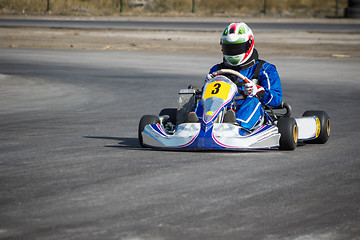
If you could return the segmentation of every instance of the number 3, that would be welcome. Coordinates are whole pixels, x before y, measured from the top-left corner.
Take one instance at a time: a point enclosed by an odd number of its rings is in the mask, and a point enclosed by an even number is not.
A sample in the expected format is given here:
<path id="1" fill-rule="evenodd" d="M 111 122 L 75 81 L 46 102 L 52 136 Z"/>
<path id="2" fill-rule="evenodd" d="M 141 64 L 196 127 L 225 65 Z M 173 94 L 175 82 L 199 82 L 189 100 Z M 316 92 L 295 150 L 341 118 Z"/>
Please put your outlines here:
<path id="1" fill-rule="evenodd" d="M 219 83 L 217 83 L 214 85 L 215 89 L 210 93 L 213 94 L 214 94 L 214 95 L 218 93 L 221 86 L 221 84 Z"/>

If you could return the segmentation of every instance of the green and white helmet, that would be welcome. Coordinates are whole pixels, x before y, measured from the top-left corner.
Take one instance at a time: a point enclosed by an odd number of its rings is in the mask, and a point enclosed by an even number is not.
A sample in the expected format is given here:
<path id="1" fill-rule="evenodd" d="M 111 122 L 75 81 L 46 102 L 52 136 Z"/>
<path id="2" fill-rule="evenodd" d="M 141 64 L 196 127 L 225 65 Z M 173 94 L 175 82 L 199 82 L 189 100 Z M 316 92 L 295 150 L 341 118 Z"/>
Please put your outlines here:
<path id="1" fill-rule="evenodd" d="M 237 66 L 241 65 L 247 61 L 251 56 L 253 52 L 254 48 L 254 36 L 252 31 L 246 24 L 242 22 L 243 23 L 232 23 L 224 29 L 223 33 L 221 37 L 220 44 L 221 44 L 225 62 L 232 66 Z"/>

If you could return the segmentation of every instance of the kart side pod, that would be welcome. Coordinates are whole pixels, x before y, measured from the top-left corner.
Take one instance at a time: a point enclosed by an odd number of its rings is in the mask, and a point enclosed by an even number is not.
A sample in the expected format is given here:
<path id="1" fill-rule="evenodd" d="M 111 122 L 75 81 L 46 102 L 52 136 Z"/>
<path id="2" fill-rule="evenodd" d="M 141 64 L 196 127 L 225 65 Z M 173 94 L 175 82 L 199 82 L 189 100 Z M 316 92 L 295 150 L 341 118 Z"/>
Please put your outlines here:
<path id="1" fill-rule="evenodd" d="M 298 140 L 307 143 L 323 144 L 327 142 L 330 134 L 330 121 L 329 117 L 326 112 L 322 111 L 306 111 L 302 117 L 295 118 L 289 117 L 282 117 L 278 120 L 277 124 L 278 130 L 281 135 L 279 142 L 279 149 L 286 150 L 293 150 L 296 148 Z"/>

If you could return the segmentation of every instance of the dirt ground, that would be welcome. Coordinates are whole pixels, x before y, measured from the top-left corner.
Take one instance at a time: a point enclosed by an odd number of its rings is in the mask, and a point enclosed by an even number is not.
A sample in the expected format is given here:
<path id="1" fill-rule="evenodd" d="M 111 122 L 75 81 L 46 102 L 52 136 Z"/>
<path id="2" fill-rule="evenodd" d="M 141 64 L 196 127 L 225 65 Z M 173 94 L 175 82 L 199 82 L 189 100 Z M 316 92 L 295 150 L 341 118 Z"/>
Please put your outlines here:
<path id="1" fill-rule="evenodd" d="M 142 51 L 178 52 L 191 53 L 200 53 L 205 54 L 220 53 L 219 39 L 221 32 L 203 32 L 199 34 L 195 32 L 187 31 L 142 31 L 87 29 L 63 29 L 41 28 L 16 28 L 0 27 L 0 47 L 5 48 L 44 48 L 67 49 L 101 50 Z M 255 33 L 255 46 L 263 56 L 302 56 L 325 57 L 345 57 L 360 58 L 360 33 L 327 33 L 294 31 L 270 32 L 263 32 Z"/>

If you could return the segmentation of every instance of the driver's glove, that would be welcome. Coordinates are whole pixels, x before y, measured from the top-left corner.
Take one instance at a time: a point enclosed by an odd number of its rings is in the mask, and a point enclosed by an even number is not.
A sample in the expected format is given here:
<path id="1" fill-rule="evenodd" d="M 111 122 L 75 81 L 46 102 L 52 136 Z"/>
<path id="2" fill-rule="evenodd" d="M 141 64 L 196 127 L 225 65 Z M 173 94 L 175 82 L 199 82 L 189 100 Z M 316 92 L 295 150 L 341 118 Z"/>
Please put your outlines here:
<path id="1" fill-rule="evenodd" d="M 264 96 L 265 90 L 262 86 L 257 85 L 253 82 L 251 81 L 250 80 L 248 84 L 247 82 L 244 86 L 244 94 L 248 96 L 254 97 L 255 96 L 259 98 L 260 99 Z"/>
<path id="2" fill-rule="evenodd" d="M 217 75 L 211 74 L 207 74 L 205 77 L 204 81 L 204 85 L 206 83 L 216 76 Z"/>

